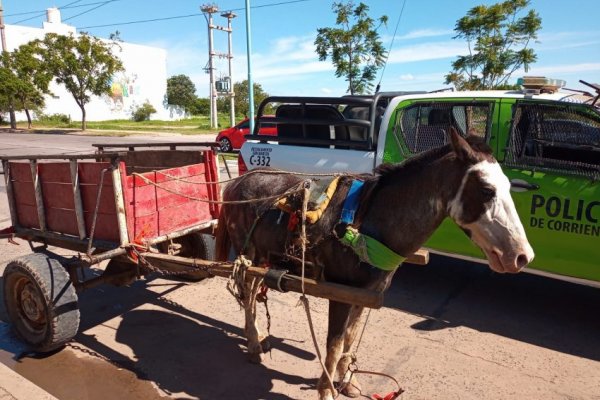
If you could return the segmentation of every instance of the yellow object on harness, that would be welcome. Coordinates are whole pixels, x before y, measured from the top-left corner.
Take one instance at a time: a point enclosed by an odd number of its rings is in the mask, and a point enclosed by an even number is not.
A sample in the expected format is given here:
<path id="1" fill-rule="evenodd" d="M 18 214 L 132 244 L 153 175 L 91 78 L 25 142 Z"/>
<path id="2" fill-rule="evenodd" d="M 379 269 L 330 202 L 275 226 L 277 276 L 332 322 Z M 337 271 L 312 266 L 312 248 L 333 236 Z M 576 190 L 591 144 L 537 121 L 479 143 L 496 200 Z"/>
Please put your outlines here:
<path id="1" fill-rule="evenodd" d="M 320 194 L 318 198 L 315 202 L 311 202 L 313 207 L 306 212 L 306 218 L 309 223 L 314 224 L 320 219 L 328 206 L 337 188 L 340 177 L 335 177 L 329 184 L 324 192 Z M 288 197 L 284 197 L 276 202 L 275 206 L 286 213 L 293 213 L 299 210 L 291 204 L 292 200 Z M 313 194 L 311 189 L 311 195 Z"/>

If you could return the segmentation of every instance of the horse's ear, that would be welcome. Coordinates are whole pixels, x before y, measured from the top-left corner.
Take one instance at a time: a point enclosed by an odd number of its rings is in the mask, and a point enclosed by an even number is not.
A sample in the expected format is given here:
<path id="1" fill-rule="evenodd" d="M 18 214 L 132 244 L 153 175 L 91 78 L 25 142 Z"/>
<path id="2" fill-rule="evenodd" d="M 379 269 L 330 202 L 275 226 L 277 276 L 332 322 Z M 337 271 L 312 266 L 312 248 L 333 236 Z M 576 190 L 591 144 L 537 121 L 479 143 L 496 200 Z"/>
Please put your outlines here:
<path id="1" fill-rule="evenodd" d="M 453 149 L 456 154 L 458 159 L 465 162 L 470 161 L 478 161 L 471 147 L 467 141 L 460 135 L 454 127 L 450 127 L 450 131 L 449 135 L 451 144 Z"/>

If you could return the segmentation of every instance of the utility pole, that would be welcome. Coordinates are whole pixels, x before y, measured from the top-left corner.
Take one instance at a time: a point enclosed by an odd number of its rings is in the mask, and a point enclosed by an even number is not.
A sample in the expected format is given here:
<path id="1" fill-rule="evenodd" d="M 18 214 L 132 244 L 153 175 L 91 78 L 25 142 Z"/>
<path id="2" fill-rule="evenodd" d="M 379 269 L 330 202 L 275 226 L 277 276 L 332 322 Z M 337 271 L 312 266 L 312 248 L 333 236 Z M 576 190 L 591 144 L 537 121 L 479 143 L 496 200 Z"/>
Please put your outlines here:
<path id="1" fill-rule="evenodd" d="M 213 44 L 213 13 L 218 12 L 218 7 L 214 4 L 208 4 L 201 7 L 201 11 L 203 12 L 208 25 L 209 47 L 209 64 L 210 88 L 209 101 L 210 99 L 210 125 L 213 129 L 217 128 L 217 95 L 215 86 L 213 58 L 214 57 Z"/>
<path id="2" fill-rule="evenodd" d="M 8 51 L 6 43 L 5 30 L 4 18 L 3 13 L 2 0 L 0 0 L 0 39 L 2 47 L 2 51 L 3 55 Z M 16 117 L 13 105 L 9 105 L 9 112 L 11 129 L 16 129 Z M 12 104 L 12 99 L 8 101 Z"/>
<path id="3" fill-rule="evenodd" d="M 249 92 L 248 94 L 249 102 L 249 124 L 250 132 L 253 133 L 254 129 L 254 104 L 253 81 L 252 76 L 251 47 L 251 32 L 250 9 L 250 0 L 245 0 L 246 29 L 247 49 L 248 88 Z"/>
<path id="4" fill-rule="evenodd" d="M 0 0 L 0 34 L 1 38 L 2 52 L 6 52 L 7 50 L 5 34 L 5 30 L 4 19 L 3 13 L 2 0 Z"/>
<path id="5" fill-rule="evenodd" d="M 234 99 L 235 95 L 234 90 L 234 84 L 232 68 L 232 61 L 233 57 L 232 48 L 232 19 L 236 17 L 236 14 L 230 11 L 221 14 L 221 16 L 227 18 L 228 22 L 227 28 L 228 36 L 228 52 L 227 56 L 228 60 L 228 69 L 230 86 L 228 94 L 230 98 L 230 126 L 235 126 L 235 110 Z"/>

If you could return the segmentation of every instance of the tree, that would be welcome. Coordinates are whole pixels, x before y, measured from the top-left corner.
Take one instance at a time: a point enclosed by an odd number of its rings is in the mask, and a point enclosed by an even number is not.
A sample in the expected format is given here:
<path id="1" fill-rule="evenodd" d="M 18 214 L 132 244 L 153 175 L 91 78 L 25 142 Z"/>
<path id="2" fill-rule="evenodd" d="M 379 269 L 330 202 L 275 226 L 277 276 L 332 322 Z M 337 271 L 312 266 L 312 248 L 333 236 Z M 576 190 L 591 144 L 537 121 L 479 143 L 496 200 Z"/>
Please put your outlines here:
<path id="1" fill-rule="evenodd" d="M 315 40 L 316 50 L 320 61 L 325 61 L 329 56 L 336 69 L 335 77 L 344 77 L 348 84 L 347 92 L 351 94 L 360 94 L 368 91 L 373 87 L 372 82 L 375 78 L 378 70 L 385 64 L 385 50 L 379 37 L 378 30 L 382 25 L 386 25 L 388 17 L 384 15 L 378 19 L 378 24 L 368 16 L 368 6 L 361 2 L 355 7 L 354 2 L 350 1 L 346 3 L 334 2 L 332 8 L 337 15 L 335 28 L 318 28 L 318 34 Z"/>
<path id="2" fill-rule="evenodd" d="M 11 114 L 10 119 L 11 129 L 16 129 L 16 119 L 14 118 L 16 94 L 17 94 L 22 83 L 16 76 L 12 70 L 5 65 L 6 61 L 4 60 L 8 57 L 7 53 L 3 53 L 2 62 L 0 66 L 0 83 L 0 112 L 7 112 Z"/>
<path id="3" fill-rule="evenodd" d="M 140 106 L 136 107 L 132 107 L 132 119 L 137 122 L 145 121 L 150 119 L 150 114 L 156 113 L 156 109 L 147 101 Z"/>
<path id="4" fill-rule="evenodd" d="M 502 88 L 508 85 L 508 80 L 514 71 L 523 66 L 526 72 L 531 64 L 536 61 L 537 57 L 533 49 L 528 48 L 530 41 L 537 39 L 537 33 L 541 28 L 541 17 L 533 10 L 529 10 L 525 16 L 517 19 L 517 15 L 529 5 L 529 0 L 508 0 L 489 6 L 481 5 L 471 8 L 466 15 L 457 21 L 455 28 L 456 38 L 467 39 L 470 54 L 458 57 L 452 64 L 452 71 L 444 77 L 446 84 L 453 83 L 458 90 L 473 90 Z"/>
<path id="5" fill-rule="evenodd" d="M 247 116 L 249 112 L 249 91 L 248 80 L 234 83 L 234 91 L 235 95 L 234 100 L 234 106 L 237 115 Z M 261 103 L 265 98 L 269 97 L 269 94 L 265 92 L 259 83 L 253 82 L 253 87 L 254 103 L 257 105 Z M 219 111 L 227 113 L 230 111 L 230 101 L 228 97 L 222 97 L 218 99 L 218 107 Z"/>
<path id="6" fill-rule="evenodd" d="M 29 110 L 43 108 L 44 104 L 44 94 L 50 94 L 49 85 L 53 77 L 51 72 L 44 65 L 43 61 L 37 55 L 39 48 L 36 42 L 30 42 L 22 45 L 11 53 L 6 53 L 3 59 L 3 64 L 13 72 L 14 78 L 20 81 L 20 84 L 15 87 L 13 106 L 15 110 L 24 110 L 28 120 L 28 130 L 33 125 Z"/>
<path id="7" fill-rule="evenodd" d="M 110 95 L 111 81 L 115 73 L 123 70 L 122 62 L 112 53 L 111 44 L 86 34 L 81 34 L 76 37 L 72 35 L 67 36 L 52 34 L 48 34 L 40 44 L 42 56 L 47 66 L 56 79 L 57 83 L 64 85 L 74 98 L 82 113 L 82 130 L 86 130 L 86 113 L 85 106 L 91 100 L 91 96 Z"/>
<path id="8" fill-rule="evenodd" d="M 195 115 L 209 115 L 210 113 L 210 99 L 206 98 L 201 98 L 197 97 L 194 101 L 189 110 L 190 114 Z"/>
<path id="9" fill-rule="evenodd" d="M 169 105 L 176 105 L 184 108 L 187 113 L 193 105 L 197 98 L 196 93 L 196 87 L 190 78 L 186 75 L 180 74 L 168 78 L 167 83 L 167 100 Z"/>

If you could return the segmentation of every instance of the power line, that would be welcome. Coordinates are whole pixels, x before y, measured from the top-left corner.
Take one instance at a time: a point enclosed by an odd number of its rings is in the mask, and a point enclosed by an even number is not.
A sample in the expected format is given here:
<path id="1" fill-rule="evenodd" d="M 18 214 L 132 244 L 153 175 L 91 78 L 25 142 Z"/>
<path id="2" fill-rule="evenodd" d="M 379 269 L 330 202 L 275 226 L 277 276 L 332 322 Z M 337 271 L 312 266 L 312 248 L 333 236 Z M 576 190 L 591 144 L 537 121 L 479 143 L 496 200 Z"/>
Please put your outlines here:
<path id="1" fill-rule="evenodd" d="M 58 7 L 63 10 L 65 9 L 78 8 L 95 5 L 99 4 L 104 3 L 104 1 L 97 1 L 95 2 L 75 5 Z M 36 11 L 19 12 L 21 13 L 6 14 L 5 17 L 17 16 L 33 14 L 45 13 L 47 11 L 45 10 L 34 10 Z M 112 0 L 115 1 L 124 1 L 122 0 Z"/>
<path id="2" fill-rule="evenodd" d="M 186 18 L 204 15 L 201 13 L 192 13 L 194 14 L 181 15 L 177 16 L 165 17 L 151 19 L 128 21 L 108 24 L 88 26 L 77 28 L 81 30 L 106 27 L 126 25 L 145 23 L 152 22 L 169 20 Z M 289 1 L 285 1 L 254 6 L 251 6 L 252 9 L 284 5 L 296 3 L 306 2 L 312 0 L 291 0 Z M 238 11 L 245 10 L 245 8 L 239 8 L 233 9 L 227 11 Z"/>
<path id="3" fill-rule="evenodd" d="M 393 36 L 388 51 L 382 71 L 379 82 L 377 85 L 376 92 L 378 92 L 385 72 L 387 64 L 394 42 L 396 36 L 400 21 L 402 17 L 404 9 L 406 4 L 406 0 L 404 0 L 402 6 L 397 22 L 395 28 Z"/>
<path id="4" fill-rule="evenodd" d="M 35 15 L 32 17 L 26 18 L 22 20 L 18 21 L 12 24 L 17 24 L 31 20 L 39 17 L 44 15 L 47 12 L 45 11 Z M 77 0 L 75 1 L 74 1 L 65 5 L 66 6 L 57 7 L 60 9 L 73 5 L 82 1 L 84 0 Z"/>
<path id="5" fill-rule="evenodd" d="M 67 18 L 62 20 L 64 22 L 80 16 L 95 10 L 106 5 L 115 1 L 117 0 L 109 0 L 97 5 L 97 6 L 87 10 L 80 13 Z"/>

